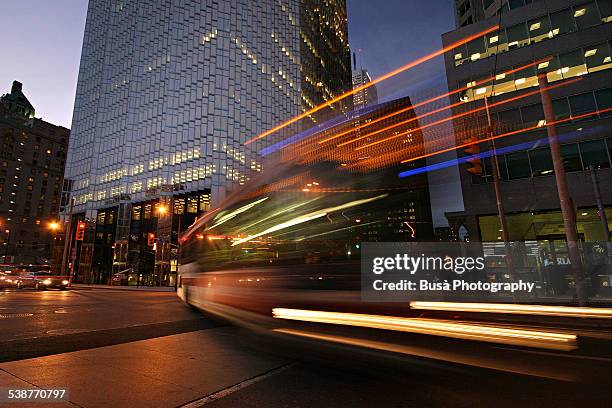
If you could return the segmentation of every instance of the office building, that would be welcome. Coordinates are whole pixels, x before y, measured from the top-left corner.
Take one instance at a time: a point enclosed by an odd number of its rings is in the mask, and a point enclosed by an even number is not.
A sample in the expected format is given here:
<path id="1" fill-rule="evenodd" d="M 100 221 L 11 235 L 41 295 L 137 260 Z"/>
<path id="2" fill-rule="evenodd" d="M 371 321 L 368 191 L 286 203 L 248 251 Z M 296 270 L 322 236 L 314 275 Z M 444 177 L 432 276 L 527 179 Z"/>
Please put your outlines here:
<path id="1" fill-rule="evenodd" d="M 353 94 L 353 106 L 355 110 L 369 106 L 376 105 L 378 102 L 378 98 L 376 85 L 372 85 L 364 89 L 358 91 Z M 363 69 L 356 69 L 352 75 L 352 79 L 353 89 L 361 87 L 372 81 L 372 80 L 367 70 Z"/>
<path id="2" fill-rule="evenodd" d="M 509 238 L 513 241 L 534 240 L 552 242 L 565 240 L 565 234 L 539 88 L 538 74 L 546 76 L 550 89 L 569 191 L 576 213 L 578 236 L 583 241 L 605 241 L 605 233 L 596 203 L 596 183 L 592 180 L 597 180 L 608 221 L 612 213 L 611 153 L 612 149 L 612 62 L 611 58 L 612 20 L 612 1 L 541 0 L 530 2 L 509 2 L 510 6 L 501 8 L 501 14 L 479 18 L 443 36 L 443 43 L 447 45 L 501 23 L 498 30 L 447 53 L 445 60 L 449 91 L 456 92 L 452 96 L 455 135 L 444 143 L 460 145 L 488 136 L 488 120 L 484 103 L 486 96 L 494 135 L 498 136 L 493 147 L 489 141 L 459 151 L 460 159 L 478 153 L 497 152 L 501 182 L 501 194 L 508 223 Z M 451 226 L 467 229 L 467 235 L 471 241 L 501 241 L 502 237 L 493 183 L 491 159 L 485 156 L 459 165 L 465 211 L 448 215 Z"/>
<path id="3" fill-rule="evenodd" d="M 249 0 L 223 0 L 167 2 L 90 0 L 88 8 L 66 175 L 71 180 L 75 219 L 86 220 L 87 228 L 84 241 L 78 244 L 75 274 L 79 280 L 106 283 L 113 272 L 125 271 L 144 284 L 172 284 L 176 272 L 169 265 L 180 231 L 188 226 L 198 214 L 221 202 L 227 191 L 247 182 L 252 174 L 265 170 L 258 154 L 260 149 L 284 136 L 283 131 L 250 144 L 244 144 L 262 132 L 349 89 L 351 85 L 345 2 L 341 0 L 261 1 L 256 6 Z"/>
<path id="4" fill-rule="evenodd" d="M 50 261 L 54 238 L 59 229 L 58 212 L 69 135 L 70 131 L 66 128 L 49 123 L 35 117 L 35 109 L 23 92 L 22 84 L 14 80 L 10 92 L 0 97 L 0 137 L 2 141 L 0 152 L 0 252 L 5 262 L 16 263 L 44 263 Z"/>

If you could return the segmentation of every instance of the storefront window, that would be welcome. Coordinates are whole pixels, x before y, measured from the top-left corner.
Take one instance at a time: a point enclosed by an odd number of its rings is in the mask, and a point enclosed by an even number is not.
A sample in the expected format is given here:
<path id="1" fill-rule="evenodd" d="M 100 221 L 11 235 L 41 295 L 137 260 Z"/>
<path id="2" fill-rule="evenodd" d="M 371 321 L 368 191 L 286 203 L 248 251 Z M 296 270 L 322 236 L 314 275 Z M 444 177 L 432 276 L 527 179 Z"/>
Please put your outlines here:
<path id="1" fill-rule="evenodd" d="M 610 166 L 607 149 L 606 148 L 605 142 L 602 138 L 601 140 L 596 140 L 585 142 L 580 143 L 580 149 L 584 165 L 588 169 L 592 165 L 598 168 L 609 168 Z"/>
<path id="2" fill-rule="evenodd" d="M 146 204 L 144 205 L 143 218 L 145 219 L 149 219 L 151 218 L 152 206 L 151 204 Z"/>
<path id="3" fill-rule="evenodd" d="M 142 207 L 140 206 L 134 206 L 132 209 L 132 220 L 137 221 L 141 219 L 141 211 Z"/>

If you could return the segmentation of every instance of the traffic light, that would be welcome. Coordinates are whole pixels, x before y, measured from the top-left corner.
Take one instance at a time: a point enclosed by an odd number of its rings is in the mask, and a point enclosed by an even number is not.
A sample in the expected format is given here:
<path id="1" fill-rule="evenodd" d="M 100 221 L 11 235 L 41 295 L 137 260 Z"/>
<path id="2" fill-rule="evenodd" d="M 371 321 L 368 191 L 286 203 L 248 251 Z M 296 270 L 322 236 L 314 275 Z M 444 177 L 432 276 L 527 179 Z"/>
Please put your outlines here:
<path id="1" fill-rule="evenodd" d="M 78 241 L 83 241 L 86 227 L 86 225 L 84 221 L 79 221 L 77 227 L 76 234 L 76 238 L 74 238 Z"/>
<path id="2" fill-rule="evenodd" d="M 148 233 L 147 238 L 147 245 L 151 247 L 153 247 L 155 243 L 155 234 L 153 233 Z"/>
<path id="3" fill-rule="evenodd" d="M 469 156 L 465 161 L 471 166 L 466 170 L 471 174 L 477 176 L 482 176 L 483 170 L 481 160 L 478 155 L 480 152 L 480 148 L 478 144 L 472 144 L 463 149 L 464 153 Z M 477 138 L 472 138 L 466 141 L 467 142 L 471 143 L 477 141 Z"/>

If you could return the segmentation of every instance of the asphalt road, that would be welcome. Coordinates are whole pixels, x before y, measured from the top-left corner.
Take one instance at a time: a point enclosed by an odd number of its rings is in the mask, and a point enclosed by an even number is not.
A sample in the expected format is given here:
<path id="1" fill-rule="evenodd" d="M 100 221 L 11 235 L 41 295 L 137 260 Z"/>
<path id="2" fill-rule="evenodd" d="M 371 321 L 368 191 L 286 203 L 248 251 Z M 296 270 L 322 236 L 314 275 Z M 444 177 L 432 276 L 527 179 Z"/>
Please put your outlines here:
<path id="1" fill-rule="evenodd" d="M 0 362 L 79 350 L 174 334 L 219 326 L 219 322 L 210 321 L 197 312 L 187 307 L 171 292 L 152 292 L 84 289 L 80 290 L 60 291 L 10 290 L 0 291 Z"/>
<path id="2" fill-rule="evenodd" d="M 238 329 L 210 319 L 187 307 L 171 293 L 131 292 L 112 290 L 75 290 L 71 291 L 3 291 L 0 296 L 0 381 L 9 379 L 17 384 L 62 384 L 70 379 L 72 405 L 88 407 L 110 406 L 109 395 L 116 393 L 112 406 L 170 406 L 255 407 L 497 407 L 535 406 L 540 407 L 607 406 L 609 382 L 578 384 L 458 366 L 420 365 L 413 369 L 391 364 L 379 365 L 346 355 L 327 362 L 303 352 L 294 353 L 252 345 L 252 338 Z M 149 396 L 149 400 L 136 398 L 127 403 L 124 395 Z M 122 389 L 126 381 L 134 381 Z"/>

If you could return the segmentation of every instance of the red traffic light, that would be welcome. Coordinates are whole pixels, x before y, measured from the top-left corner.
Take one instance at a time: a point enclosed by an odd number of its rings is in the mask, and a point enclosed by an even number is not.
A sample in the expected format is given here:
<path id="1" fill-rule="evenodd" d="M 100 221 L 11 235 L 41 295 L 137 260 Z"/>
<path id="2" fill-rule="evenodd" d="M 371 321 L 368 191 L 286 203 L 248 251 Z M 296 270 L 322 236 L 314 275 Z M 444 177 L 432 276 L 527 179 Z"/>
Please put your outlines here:
<path id="1" fill-rule="evenodd" d="M 75 239 L 78 241 L 83 241 L 84 239 L 84 235 L 86 227 L 86 223 L 83 221 L 79 221 L 77 227 L 76 235 Z"/>

